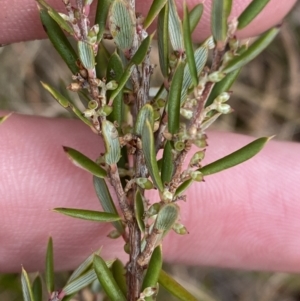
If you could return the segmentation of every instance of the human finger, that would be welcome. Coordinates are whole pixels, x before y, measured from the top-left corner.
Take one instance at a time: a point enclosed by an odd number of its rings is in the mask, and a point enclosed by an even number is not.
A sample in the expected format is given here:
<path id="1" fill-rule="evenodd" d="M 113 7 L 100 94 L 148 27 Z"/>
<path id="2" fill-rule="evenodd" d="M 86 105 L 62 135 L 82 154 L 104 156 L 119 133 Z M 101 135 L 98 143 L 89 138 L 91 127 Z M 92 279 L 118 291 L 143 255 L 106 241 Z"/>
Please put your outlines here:
<path id="1" fill-rule="evenodd" d="M 112 240 L 105 237 L 112 228 L 109 225 L 77 220 L 54 213 L 50 210 L 55 207 L 70 207 L 90 209 L 101 209 L 94 192 L 91 175 L 73 165 L 66 157 L 62 149 L 62 144 L 74 148 L 94 159 L 99 155 L 101 142 L 99 137 L 91 132 L 89 128 L 79 121 L 12 115 L 0 128 L 1 141 L 0 148 L 0 214 L 1 225 L 0 272 L 15 272 L 20 270 L 21 263 L 30 271 L 43 270 L 46 244 L 50 234 L 54 239 L 56 268 L 62 270 L 73 269 L 90 253 L 103 246 L 102 254 L 106 259 L 118 257 L 125 259 L 121 239 Z M 300 148 L 298 144 L 271 141 L 262 152 L 244 164 L 218 174 L 207 177 L 205 183 L 194 184 L 187 192 L 187 203 L 181 202 L 181 220 L 190 233 L 182 237 L 171 233 L 164 243 L 164 255 L 166 260 L 200 265 L 220 266 L 238 268 L 275 270 L 300 272 L 299 251 L 300 205 L 298 201 L 299 187 L 295 184 L 300 176 L 300 167 L 296 164 Z M 252 138 L 234 134 L 211 132 L 205 162 L 209 163 L 237 149 L 250 142 Z M 156 194 L 148 196 L 151 201 L 158 199 Z"/>

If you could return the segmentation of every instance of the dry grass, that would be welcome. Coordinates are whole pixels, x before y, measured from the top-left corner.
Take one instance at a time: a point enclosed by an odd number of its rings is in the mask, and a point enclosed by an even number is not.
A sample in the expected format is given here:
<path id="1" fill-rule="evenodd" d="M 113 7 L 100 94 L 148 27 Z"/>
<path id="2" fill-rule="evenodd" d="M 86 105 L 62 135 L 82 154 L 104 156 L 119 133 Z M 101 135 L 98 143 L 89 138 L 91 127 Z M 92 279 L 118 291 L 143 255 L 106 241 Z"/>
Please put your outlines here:
<path id="1" fill-rule="evenodd" d="M 277 139 L 295 141 L 300 141 L 300 34 L 300 2 L 284 24 L 280 35 L 270 48 L 243 70 L 238 80 L 232 89 L 234 92 L 231 103 L 236 113 L 224 117 L 214 125 L 215 128 L 257 136 L 277 134 Z M 69 116 L 42 88 L 39 82 L 41 80 L 59 86 L 59 78 L 67 80 L 70 75 L 48 41 L 35 41 L 28 43 L 21 43 L 0 48 L 0 63 L 1 67 L 0 80 L 0 109 L 7 109 L 26 114 L 40 115 L 49 117 L 60 116 Z M 215 269 L 173 266 L 168 269 L 183 282 L 200 298 L 205 301 L 215 300 L 232 301 L 295 301 L 300 300 L 300 277 L 281 273 L 263 273 L 234 271 Z M 1 291 L 5 288 L 0 284 L 0 300 L 20 300 L 19 293 L 1 295 Z"/>

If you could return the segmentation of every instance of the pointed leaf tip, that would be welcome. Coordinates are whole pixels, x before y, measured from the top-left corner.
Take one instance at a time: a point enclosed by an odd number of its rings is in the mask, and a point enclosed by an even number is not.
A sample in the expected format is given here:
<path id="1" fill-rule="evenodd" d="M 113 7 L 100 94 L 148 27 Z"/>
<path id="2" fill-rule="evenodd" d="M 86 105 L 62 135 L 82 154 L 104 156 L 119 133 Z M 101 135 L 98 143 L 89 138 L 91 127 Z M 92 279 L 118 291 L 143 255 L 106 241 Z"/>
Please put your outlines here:
<path id="1" fill-rule="evenodd" d="M 107 175 L 106 171 L 102 168 L 96 163 L 78 151 L 74 149 L 69 147 L 63 146 L 63 149 L 68 156 L 72 163 L 81 168 L 85 170 L 98 177 L 103 178 Z"/>

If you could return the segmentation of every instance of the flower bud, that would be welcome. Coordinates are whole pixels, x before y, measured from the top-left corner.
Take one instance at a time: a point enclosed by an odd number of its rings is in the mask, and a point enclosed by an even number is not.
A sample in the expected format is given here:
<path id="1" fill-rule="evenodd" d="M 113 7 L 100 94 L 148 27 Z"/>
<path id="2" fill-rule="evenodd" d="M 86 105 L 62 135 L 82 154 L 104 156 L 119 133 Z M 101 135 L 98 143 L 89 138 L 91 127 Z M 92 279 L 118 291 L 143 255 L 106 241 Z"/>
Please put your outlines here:
<path id="1" fill-rule="evenodd" d="M 193 111 L 188 109 L 182 108 L 180 108 L 180 114 L 187 119 L 191 119 L 193 116 Z"/>
<path id="2" fill-rule="evenodd" d="M 185 147 L 185 143 L 181 141 L 176 141 L 174 144 L 174 146 L 175 150 L 181 152 Z"/>
<path id="3" fill-rule="evenodd" d="M 159 203 L 153 203 L 155 204 L 151 205 L 147 212 L 148 215 L 151 216 L 158 214 L 159 211 L 161 207 L 161 204 Z"/>
<path id="4" fill-rule="evenodd" d="M 114 108 L 108 105 L 106 105 L 102 107 L 96 112 L 101 116 L 106 116 L 110 115 L 113 109 Z"/>
<path id="5" fill-rule="evenodd" d="M 137 178 L 136 181 L 137 185 L 138 185 L 143 189 L 152 189 L 154 187 L 152 182 L 149 179 L 145 178 Z"/>
<path id="6" fill-rule="evenodd" d="M 191 177 L 194 181 L 201 182 L 202 182 L 204 177 L 203 178 L 203 174 L 199 171 L 192 171 L 191 173 Z"/>
<path id="7" fill-rule="evenodd" d="M 226 75 L 226 74 L 219 71 L 216 71 L 208 75 L 208 79 L 210 82 L 214 82 L 215 83 L 221 81 Z"/>
<path id="8" fill-rule="evenodd" d="M 219 113 L 226 114 L 230 113 L 231 112 L 231 108 L 230 105 L 226 104 L 221 104 L 217 106 L 216 109 Z"/>
<path id="9" fill-rule="evenodd" d="M 173 226 L 173 228 L 172 228 L 177 234 L 184 235 L 189 233 L 184 225 L 180 223 L 176 222 Z"/>
<path id="10" fill-rule="evenodd" d="M 106 84 L 106 89 L 109 90 L 115 90 L 118 86 L 117 82 L 114 80 L 111 81 Z"/>
<path id="11" fill-rule="evenodd" d="M 153 113 L 153 117 L 155 121 L 160 119 L 161 115 L 160 116 L 160 111 L 159 110 L 155 110 Z"/>
<path id="12" fill-rule="evenodd" d="M 98 103 L 94 100 L 90 100 L 88 103 L 88 109 L 94 110 L 97 109 L 98 105 Z"/>
<path id="13" fill-rule="evenodd" d="M 165 106 L 166 101 L 164 99 L 160 98 L 158 99 L 157 99 L 156 103 L 159 108 L 164 108 Z"/>
<path id="14" fill-rule="evenodd" d="M 230 93 L 226 92 L 223 92 L 213 101 L 219 103 L 223 103 L 229 100 L 230 96 Z"/>
<path id="15" fill-rule="evenodd" d="M 205 154 L 205 150 L 201 150 L 203 151 L 199 151 L 194 154 L 190 161 L 190 166 L 199 166 L 201 161 L 204 159 Z"/>

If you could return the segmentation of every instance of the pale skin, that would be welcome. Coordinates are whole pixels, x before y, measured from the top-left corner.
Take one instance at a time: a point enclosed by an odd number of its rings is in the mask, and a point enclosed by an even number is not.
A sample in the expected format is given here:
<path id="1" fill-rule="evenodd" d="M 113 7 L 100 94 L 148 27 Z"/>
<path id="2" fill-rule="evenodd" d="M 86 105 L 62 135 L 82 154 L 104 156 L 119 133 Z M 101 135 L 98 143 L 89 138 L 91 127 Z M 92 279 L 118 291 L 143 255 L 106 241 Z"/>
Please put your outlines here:
<path id="1" fill-rule="evenodd" d="M 55 207 L 73 207 L 91 209 L 99 209 L 99 203 L 94 193 L 91 176 L 85 172 L 72 165 L 63 152 L 61 145 L 72 147 L 95 159 L 99 153 L 100 138 L 93 134 L 90 129 L 79 121 L 23 116 L 14 113 L 0 128 L 1 141 L 0 146 L 0 222 L 0 272 L 15 272 L 20 271 L 22 263 L 28 271 L 43 270 L 46 245 L 49 235 L 53 237 L 55 249 L 55 263 L 58 270 L 74 269 L 89 253 L 103 246 L 102 254 L 105 259 L 119 257 L 126 259 L 123 252 L 121 239 L 113 240 L 105 238 L 112 226 L 77 220 L 62 216 L 50 210 Z M 187 193 L 187 203 L 181 203 L 181 222 L 189 229 L 189 234 L 183 237 L 173 234 L 166 238 L 164 244 L 164 256 L 169 261 L 201 265 L 248 269 L 300 272 L 300 216 L 299 187 L 300 171 L 299 160 L 300 146 L 295 143 L 271 141 L 259 155 L 244 164 L 218 174 L 207 177 L 206 182 L 193 185 Z M 35 4 L 32 0 L 13 1 L 3 0 L 0 12 L 0 43 L 8 43 L 44 37 L 37 15 Z M 249 143 L 253 138 L 235 134 L 216 132 L 209 132 L 209 146 L 206 153 L 205 163 L 209 163 Z M 271 0 L 271 2 L 254 23 L 239 34 L 243 37 L 252 36 L 278 23 L 291 8 L 296 0 Z M 205 12 L 203 22 L 194 39 L 201 40 L 209 30 L 209 12 Z M 249 1 L 235 0 L 234 5 L 233 16 L 241 11 Z M 149 195 L 149 199 L 157 201 L 157 195 Z M 191 7 L 198 1 L 189 1 Z M 209 7 L 209 0 L 204 3 Z M 147 8 L 138 9 L 145 12 Z"/>

